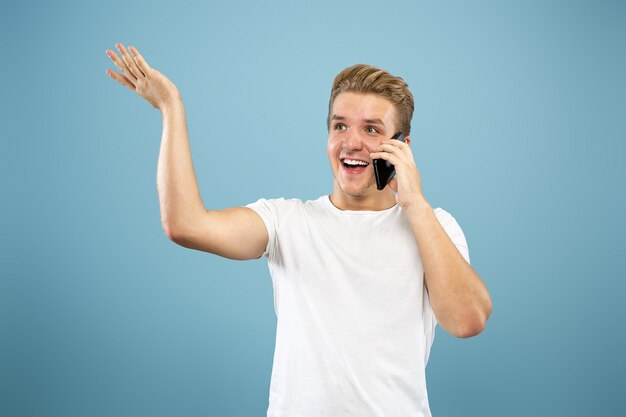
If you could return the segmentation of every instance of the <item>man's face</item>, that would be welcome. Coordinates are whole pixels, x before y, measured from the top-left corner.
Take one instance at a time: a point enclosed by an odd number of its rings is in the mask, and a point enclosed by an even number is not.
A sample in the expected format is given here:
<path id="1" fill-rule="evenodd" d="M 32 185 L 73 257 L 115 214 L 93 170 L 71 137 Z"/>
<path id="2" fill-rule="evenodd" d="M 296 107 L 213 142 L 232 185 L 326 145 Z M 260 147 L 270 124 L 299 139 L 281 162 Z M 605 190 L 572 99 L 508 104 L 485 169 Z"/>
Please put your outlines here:
<path id="1" fill-rule="evenodd" d="M 331 108 L 327 152 L 335 180 L 334 192 L 351 199 L 362 199 L 377 193 L 372 161 L 369 155 L 384 139 L 389 139 L 395 132 L 396 111 L 394 105 L 388 100 L 378 95 L 347 92 L 338 94 Z"/>

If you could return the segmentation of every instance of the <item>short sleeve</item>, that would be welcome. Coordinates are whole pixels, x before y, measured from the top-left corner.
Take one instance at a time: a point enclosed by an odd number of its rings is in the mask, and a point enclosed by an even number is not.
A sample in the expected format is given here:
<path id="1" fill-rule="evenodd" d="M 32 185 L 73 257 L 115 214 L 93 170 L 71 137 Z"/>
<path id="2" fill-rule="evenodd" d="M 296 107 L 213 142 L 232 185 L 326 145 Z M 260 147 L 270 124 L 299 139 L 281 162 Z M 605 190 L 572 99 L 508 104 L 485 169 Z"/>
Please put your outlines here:
<path id="1" fill-rule="evenodd" d="M 256 212 L 260 216 L 266 227 L 268 235 L 268 243 L 262 256 L 268 257 L 271 250 L 274 245 L 276 235 L 277 213 L 276 207 L 272 200 L 262 198 L 245 206 Z"/>
<path id="2" fill-rule="evenodd" d="M 262 198 L 245 206 L 253 210 L 260 216 L 266 227 L 268 234 L 268 244 L 262 256 L 273 259 L 277 249 L 278 233 L 282 223 L 294 206 L 295 200 L 287 200 L 283 198 L 273 199 L 266 199 Z"/>
<path id="3" fill-rule="evenodd" d="M 435 208 L 434 213 L 442 226 L 465 260 L 470 264 L 469 250 L 465 236 L 461 228 L 454 217 L 451 214 L 440 208 Z"/>

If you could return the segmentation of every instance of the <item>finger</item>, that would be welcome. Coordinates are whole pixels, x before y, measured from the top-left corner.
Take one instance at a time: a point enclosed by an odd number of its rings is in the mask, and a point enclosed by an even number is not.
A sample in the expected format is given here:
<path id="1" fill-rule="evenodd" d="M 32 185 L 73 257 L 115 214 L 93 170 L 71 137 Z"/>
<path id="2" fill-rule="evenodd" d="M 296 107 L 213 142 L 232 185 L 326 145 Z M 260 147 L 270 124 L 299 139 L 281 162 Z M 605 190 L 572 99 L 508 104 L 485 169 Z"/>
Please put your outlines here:
<path id="1" fill-rule="evenodd" d="M 408 155 L 409 155 L 411 159 L 413 157 L 411 149 L 408 143 L 403 142 L 398 140 L 392 140 L 386 139 L 381 142 L 381 145 L 388 145 Z"/>
<path id="2" fill-rule="evenodd" d="M 141 72 L 137 67 L 135 62 L 123 45 L 117 42 L 116 47 L 122 56 L 124 62 L 130 73 L 130 74 L 124 73 L 129 78 L 134 77 L 136 79 L 140 76 L 144 76 Z"/>
<path id="3" fill-rule="evenodd" d="M 370 153 L 370 158 L 373 159 L 383 159 L 390 162 L 391 163 L 395 166 L 399 164 L 401 162 L 399 158 L 395 155 L 389 152 L 373 152 L 375 153 Z"/>
<path id="4" fill-rule="evenodd" d="M 401 149 L 410 149 L 409 145 L 406 143 L 402 141 L 396 140 L 384 139 L 382 142 L 382 144 L 388 144 Z"/>
<path id="5" fill-rule="evenodd" d="M 143 57 L 135 47 L 129 45 L 129 49 L 139 69 L 143 74 L 146 77 L 148 73 L 151 68 L 150 67 L 144 59 Z"/>
<path id="6" fill-rule="evenodd" d="M 394 176 L 390 181 L 388 184 L 391 189 L 395 192 L 397 192 L 398 188 L 397 180 L 397 176 Z"/>
<path id="7" fill-rule="evenodd" d="M 112 70 L 108 69 L 107 69 L 106 73 L 112 78 L 116 81 L 132 90 L 132 91 L 136 91 L 136 87 L 134 83 L 126 77 Z"/>
<path id="8" fill-rule="evenodd" d="M 106 52 L 113 62 L 124 75 L 124 78 L 130 82 L 131 79 L 136 80 L 136 76 L 135 78 L 133 74 L 131 74 L 125 63 L 115 52 L 111 50 L 107 50 Z M 133 84 L 134 86 L 134 81 Z"/>
<path id="9" fill-rule="evenodd" d="M 403 161 L 409 163 L 414 163 L 413 156 L 410 150 L 406 148 L 404 149 L 396 147 L 388 143 L 384 143 L 379 146 L 378 151 L 383 152 L 389 153 L 395 155 Z"/>
<path id="10" fill-rule="evenodd" d="M 400 154 L 402 153 L 402 149 L 398 147 L 396 147 L 392 144 L 388 143 L 381 143 L 377 149 L 380 151 L 384 151 L 386 152 Z"/>

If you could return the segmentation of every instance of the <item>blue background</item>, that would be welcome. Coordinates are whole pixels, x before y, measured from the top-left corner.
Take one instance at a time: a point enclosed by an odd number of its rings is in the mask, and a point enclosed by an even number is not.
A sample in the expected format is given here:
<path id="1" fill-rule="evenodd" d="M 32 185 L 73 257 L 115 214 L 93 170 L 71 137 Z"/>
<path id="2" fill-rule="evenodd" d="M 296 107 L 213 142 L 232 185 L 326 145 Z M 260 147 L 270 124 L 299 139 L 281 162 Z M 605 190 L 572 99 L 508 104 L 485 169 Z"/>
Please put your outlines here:
<path id="1" fill-rule="evenodd" d="M 193 158 L 205 206 L 214 209 L 246 204 L 262 197 L 314 198 L 332 191 L 332 176 L 325 153 L 327 100 L 333 76 L 346 66 L 363 61 L 386 69 L 408 81 L 416 99 L 411 143 L 428 201 L 453 213 L 466 234 L 473 266 L 490 289 L 494 308 L 486 330 L 479 337 L 456 340 L 439 327 L 427 369 L 430 404 L 434 416 L 621 416 L 626 371 L 624 318 L 625 262 L 626 14 L 624 1 L 501 1 L 451 2 L 367 1 L 147 2 L 86 2 L 67 1 L 3 4 L 0 20 L 2 39 L 1 161 L 0 416 L 263 416 L 266 411 L 275 333 L 272 287 L 265 260 L 241 262 L 179 247 L 167 239 L 161 227 L 155 172 L 161 137 L 161 114 L 141 98 L 104 74 L 114 67 L 104 52 L 118 42 L 136 46 L 148 62 L 177 84 L 185 103 Z"/>

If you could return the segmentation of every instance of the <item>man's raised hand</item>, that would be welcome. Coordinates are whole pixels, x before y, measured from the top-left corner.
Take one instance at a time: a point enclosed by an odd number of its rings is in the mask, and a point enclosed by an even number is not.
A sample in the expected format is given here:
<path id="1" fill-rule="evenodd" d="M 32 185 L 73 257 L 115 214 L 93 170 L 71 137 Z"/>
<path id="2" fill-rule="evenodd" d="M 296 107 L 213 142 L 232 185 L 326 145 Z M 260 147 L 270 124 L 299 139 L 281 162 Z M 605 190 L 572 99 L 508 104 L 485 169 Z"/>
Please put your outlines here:
<path id="1" fill-rule="evenodd" d="M 140 95 L 145 99 L 155 108 L 162 109 L 162 106 L 172 101 L 180 98 L 178 90 L 174 83 L 160 72 L 150 67 L 135 47 L 129 45 L 129 52 L 121 43 L 117 43 L 116 47 L 120 53 L 121 57 L 111 50 L 106 50 L 107 54 L 113 62 L 120 70 L 122 74 L 116 72 L 109 69 L 106 72 L 111 78 Z"/>

